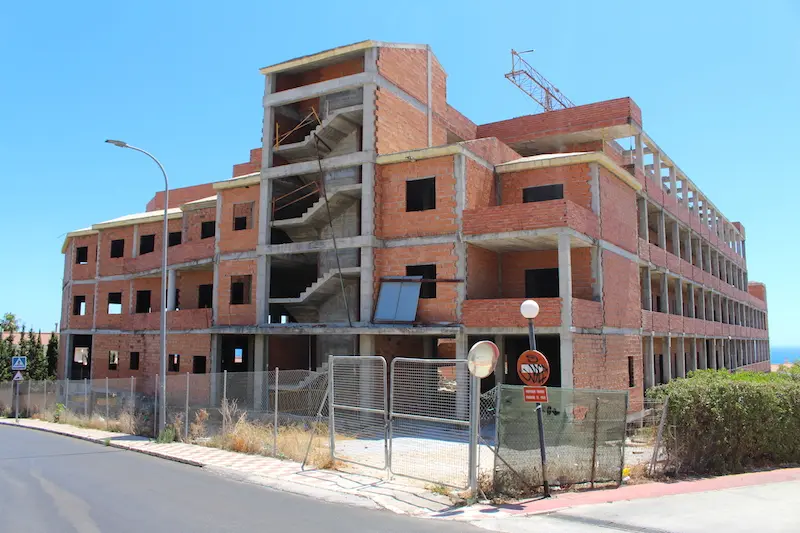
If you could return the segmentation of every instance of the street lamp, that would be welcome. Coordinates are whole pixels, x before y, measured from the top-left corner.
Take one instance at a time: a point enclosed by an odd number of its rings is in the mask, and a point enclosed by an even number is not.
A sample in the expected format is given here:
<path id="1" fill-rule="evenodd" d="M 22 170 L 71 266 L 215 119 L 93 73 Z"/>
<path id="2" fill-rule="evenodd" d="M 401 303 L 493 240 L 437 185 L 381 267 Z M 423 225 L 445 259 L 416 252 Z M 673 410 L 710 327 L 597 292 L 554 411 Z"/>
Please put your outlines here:
<path id="1" fill-rule="evenodd" d="M 542 468 L 543 488 L 545 498 L 550 496 L 550 491 L 549 482 L 547 478 L 547 466 L 543 422 L 543 412 L 541 403 L 537 402 L 536 406 L 539 438 L 540 451 Z M 525 300 L 520 307 L 521 314 L 528 322 L 529 344 L 530 350 L 536 350 L 536 344 L 534 330 L 534 320 L 539 314 L 540 308 L 537 302 L 533 300 Z"/>
<path id="2" fill-rule="evenodd" d="M 163 247 L 162 264 L 162 275 L 160 315 L 160 372 L 162 376 L 159 395 L 161 400 L 159 407 L 158 425 L 159 433 L 164 430 L 166 421 L 166 378 L 167 370 L 166 335 L 166 309 L 168 230 L 168 212 L 169 198 L 167 173 L 158 159 L 148 152 L 119 140 L 108 139 L 105 142 L 121 148 L 127 148 L 144 154 L 150 158 L 157 164 L 163 175 L 165 184 L 164 193 Z"/>

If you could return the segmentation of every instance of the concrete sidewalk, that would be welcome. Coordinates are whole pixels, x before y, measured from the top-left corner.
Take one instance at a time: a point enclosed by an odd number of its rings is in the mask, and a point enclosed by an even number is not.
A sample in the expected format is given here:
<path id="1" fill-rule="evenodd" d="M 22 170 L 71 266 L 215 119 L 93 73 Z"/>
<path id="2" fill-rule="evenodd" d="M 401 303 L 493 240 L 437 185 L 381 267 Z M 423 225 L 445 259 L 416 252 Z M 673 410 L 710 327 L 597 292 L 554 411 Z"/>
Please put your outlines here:
<path id="1" fill-rule="evenodd" d="M 453 507 L 449 498 L 431 493 L 422 483 L 402 478 L 389 480 L 379 477 L 380 472 L 376 470 L 376 476 L 328 470 L 302 469 L 299 463 L 262 456 L 238 453 L 197 445 L 181 443 L 160 444 L 144 437 L 78 427 L 32 419 L 20 419 L 18 423 L 11 419 L 0 419 L 0 424 L 13 425 L 68 436 L 154 456 L 204 468 L 222 476 L 279 490 L 308 496 L 326 501 L 389 510 L 396 513 L 417 516 L 429 516 L 446 512 Z"/>

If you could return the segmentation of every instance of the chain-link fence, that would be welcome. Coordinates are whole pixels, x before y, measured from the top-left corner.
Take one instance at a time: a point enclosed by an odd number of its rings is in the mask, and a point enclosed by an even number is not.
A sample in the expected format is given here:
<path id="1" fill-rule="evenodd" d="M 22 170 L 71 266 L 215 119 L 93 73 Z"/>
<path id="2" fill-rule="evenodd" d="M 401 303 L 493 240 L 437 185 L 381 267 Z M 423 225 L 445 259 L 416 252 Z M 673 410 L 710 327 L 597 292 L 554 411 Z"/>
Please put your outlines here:
<path id="1" fill-rule="evenodd" d="M 468 487 L 470 460 L 470 393 L 471 377 L 468 371 L 466 360 L 444 360 L 397 358 L 392 361 L 391 374 L 390 417 L 390 445 L 391 471 L 396 474 L 459 488 Z"/>
<path id="2" fill-rule="evenodd" d="M 551 485 L 566 486 L 580 483 L 621 482 L 624 457 L 627 398 L 627 392 L 580 390 L 549 388 L 549 403 L 542 405 L 544 434 L 547 459 L 547 477 Z M 536 412 L 537 404 L 524 401 L 523 387 L 505 385 L 499 388 L 499 409 L 495 469 L 495 488 L 508 493 L 522 492 L 543 485 L 539 439 L 539 428 Z"/>
<path id="3" fill-rule="evenodd" d="M 387 435 L 388 431 L 387 374 L 386 360 L 379 356 L 331 356 L 329 367 L 331 375 L 329 422 L 332 458 L 374 468 L 383 469 L 388 468 L 388 450 Z"/>

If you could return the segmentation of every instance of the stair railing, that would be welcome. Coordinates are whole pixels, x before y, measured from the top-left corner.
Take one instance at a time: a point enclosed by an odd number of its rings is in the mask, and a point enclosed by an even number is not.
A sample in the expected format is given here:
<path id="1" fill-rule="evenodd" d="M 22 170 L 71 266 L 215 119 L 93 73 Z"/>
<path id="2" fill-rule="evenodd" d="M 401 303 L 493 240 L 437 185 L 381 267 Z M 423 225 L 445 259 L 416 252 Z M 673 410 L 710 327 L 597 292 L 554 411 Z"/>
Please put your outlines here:
<path id="1" fill-rule="evenodd" d="M 312 181 L 295 189 L 284 195 L 277 197 L 272 200 L 273 212 L 273 216 L 279 211 L 288 207 L 309 197 L 320 194 L 320 189 L 318 181 Z"/>

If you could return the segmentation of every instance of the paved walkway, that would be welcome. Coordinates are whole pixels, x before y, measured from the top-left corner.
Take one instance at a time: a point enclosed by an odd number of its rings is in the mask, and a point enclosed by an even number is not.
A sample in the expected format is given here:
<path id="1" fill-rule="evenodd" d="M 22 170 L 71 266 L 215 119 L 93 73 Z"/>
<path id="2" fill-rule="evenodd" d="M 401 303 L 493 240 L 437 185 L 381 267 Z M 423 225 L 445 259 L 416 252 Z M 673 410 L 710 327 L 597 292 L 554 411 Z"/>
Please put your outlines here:
<path id="1" fill-rule="evenodd" d="M 160 444 L 143 437 L 54 423 L 33 419 L 19 419 L 19 426 L 55 433 L 133 451 L 205 468 L 223 476 L 284 491 L 305 495 L 332 502 L 386 509 L 401 514 L 424 516 L 444 512 L 452 506 L 449 498 L 431 493 L 423 483 L 398 478 L 390 480 L 378 477 L 330 470 L 302 469 L 299 463 L 262 456 L 237 453 L 203 446 L 181 443 Z M 12 419 L 0 419 L 0 424 L 18 425 Z"/>

